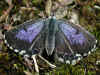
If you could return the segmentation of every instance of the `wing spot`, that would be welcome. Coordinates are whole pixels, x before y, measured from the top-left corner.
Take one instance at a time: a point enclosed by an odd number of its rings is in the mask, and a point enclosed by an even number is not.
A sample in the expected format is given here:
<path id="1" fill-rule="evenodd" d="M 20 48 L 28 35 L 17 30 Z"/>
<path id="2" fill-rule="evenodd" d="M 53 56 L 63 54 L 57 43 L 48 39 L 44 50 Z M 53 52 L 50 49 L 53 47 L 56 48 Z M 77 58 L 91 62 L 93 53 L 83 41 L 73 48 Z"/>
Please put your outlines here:
<path id="1" fill-rule="evenodd" d="M 13 50 L 13 47 L 12 46 L 8 47 L 12 50 Z"/>
<path id="2" fill-rule="evenodd" d="M 25 54 L 24 57 L 31 57 L 27 54 Z"/>
<path id="3" fill-rule="evenodd" d="M 17 49 L 13 50 L 17 53 L 20 51 Z"/>
<path id="4" fill-rule="evenodd" d="M 98 42 L 96 39 L 96 44 Z"/>
<path id="5" fill-rule="evenodd" d="M 4 41 L 7 45 L 7 40 L 5 40 Z"/>
<path id="6" fill-rule="evenodd" d="M 93 50 L 95 49 L 91 49 L 91 52 L 95 51 Z"/>
<path id="7" fill-rule="evenodd" d="M 78 56 L 77 61 L 80 61 L 82 58 L 83 57 L 79 57 Z"/>
<path id="8" fill-rule="evenodd" d="M 21 50 L 19 54 L 22 55 L 26 53 L 25 49 L 24 51 L 23 49 L 22 52 Z"/>
<path id="9" fill-rule="evenodd" d="M 70 60 L 66 60 L 66 64 L 70 64 Z"/>
<path id="10" fill-rule="evenodd" d="M 83 56 L 87 56 L 89 54 L 85 53 L 84 52 Z"/>
<path id="11" fill-rule="evenodd" d="M 5 39 L 5 34 L 4 37 Z"/>
<path id="12" fill-rule="evenodd" d="M 88 54 L 89 56 L 91 53 L 91 51 L 89 51 Z"/>
<path id="13" fill-rule="evenodd" d="M 7 44 L 8 47 L 11 45 Z"/>
<path id="14" fill-rule="evenodd" d="M 77 57 L 80 57 L 82 55 L 80 54 L 76 54 Z"/>
<path id="15" fill-rule="evenodd" d="M 96 47 L 96 46 L 95 44 L 93 49 L 97 48 Z"/>
<path id="16" fill-rule="evenodd" d="M 57 59 L 61 62 L 64 62 L 63 58 L 59 58 Z"/>
<path id="17" fill-rule="evenodd" d="M 75 65 L 77 61 L 76 60 L 72 60 L 71 64 L 74 65 Z"/>

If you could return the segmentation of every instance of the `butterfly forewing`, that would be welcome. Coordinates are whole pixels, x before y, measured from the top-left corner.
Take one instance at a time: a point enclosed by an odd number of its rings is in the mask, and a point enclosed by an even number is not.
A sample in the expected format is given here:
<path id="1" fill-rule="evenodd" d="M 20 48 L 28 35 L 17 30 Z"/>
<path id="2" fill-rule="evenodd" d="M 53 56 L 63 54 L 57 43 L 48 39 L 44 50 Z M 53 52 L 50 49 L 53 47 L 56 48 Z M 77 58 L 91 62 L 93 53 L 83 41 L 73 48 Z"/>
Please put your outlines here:
<path id="1" fill-rule="evenodd" d="M 32 50 L 33 49 L 34 51 L 32 44 L 33 44 L 36 39 L 39 38 L 40 38 L 40 34 L 43 30 L 44 26 L 44 19 L 40 19 L 42 20 L 34 21 L 30 21 L 23 24 L 17 27 L 16 28 L 9 31 L 5 32 L 5 38 L 7 41 L 7 45 L 8 43 L 10 47 L 11 45 L 14 49 L 18 49 L 20 53 L 21 50 L 26 50 L 27 54 L 29 49 L 32 45 Z M 31 51 L 30 53 L 32 53 Z"/>
<path id="2" fill-rule="evenodd" d="M 63 20 L 59 20 L 58 23 L 59 21 L 59 30 L 61 30 L 62 34 L 63 34 L 67 41 L 65 42 L 69 42 L 68 43 L 70 47 L 74 53 L 78 53 L 82 54 L 87 53 L 94 47 L 95 44 L 96 46 L 96 40 L 94 36 L 92 35 L 87 31 L 80 26 L 73 24 Z M 66 51 L 68 50 L 67 48 Z"/>

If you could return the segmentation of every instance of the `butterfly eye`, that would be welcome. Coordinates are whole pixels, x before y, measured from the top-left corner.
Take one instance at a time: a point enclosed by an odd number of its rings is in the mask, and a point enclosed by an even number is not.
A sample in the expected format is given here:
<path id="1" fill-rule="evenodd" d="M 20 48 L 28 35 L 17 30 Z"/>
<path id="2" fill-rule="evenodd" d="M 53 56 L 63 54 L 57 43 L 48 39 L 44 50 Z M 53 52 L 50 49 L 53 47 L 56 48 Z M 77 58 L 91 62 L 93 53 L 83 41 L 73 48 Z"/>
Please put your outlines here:
<path id="1" fill-rule="evenodd" d="M 53 15 L 53 19 L 56 19 L 55 15 L 54 17 Z"/>

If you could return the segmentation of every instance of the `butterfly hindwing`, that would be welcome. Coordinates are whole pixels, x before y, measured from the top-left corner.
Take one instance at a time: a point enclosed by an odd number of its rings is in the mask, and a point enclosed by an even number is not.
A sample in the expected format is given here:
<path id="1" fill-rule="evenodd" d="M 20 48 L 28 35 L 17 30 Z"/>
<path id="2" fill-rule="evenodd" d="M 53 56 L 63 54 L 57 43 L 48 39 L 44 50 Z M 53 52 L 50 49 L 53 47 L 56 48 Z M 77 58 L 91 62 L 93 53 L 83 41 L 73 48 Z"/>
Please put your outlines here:
<path id="1" fill-rule="evenodd" d="M 71 54 L 70 50 L 68 50 L 68 47 L 65 40 L 64 36 L 60 30 L 59 30 L 56 35 L 56 43 L 55 41 L 56 45 L 56 48 L 55 46 L 57 55 L 59 58 L 63 58 L 63 57 L 67 52 L 67 54 Z"/>

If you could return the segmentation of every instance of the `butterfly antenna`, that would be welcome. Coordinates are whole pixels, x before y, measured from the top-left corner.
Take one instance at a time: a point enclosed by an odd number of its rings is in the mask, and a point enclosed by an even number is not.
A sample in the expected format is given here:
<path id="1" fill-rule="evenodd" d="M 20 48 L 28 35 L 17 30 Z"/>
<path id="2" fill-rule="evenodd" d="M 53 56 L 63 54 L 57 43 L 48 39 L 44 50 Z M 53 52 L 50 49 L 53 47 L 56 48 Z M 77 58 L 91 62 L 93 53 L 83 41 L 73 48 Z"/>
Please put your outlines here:
<path id="1" fill-rule="evenodd" d="M 45 8 L 46 17 L 51 18 L 53 18 L 55 15 L 55 10 L 53 10 L 53 4 L 52 0 L 47 0 Z"/>

